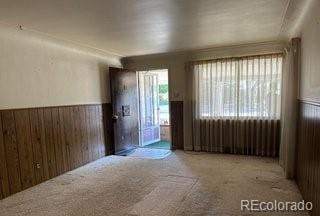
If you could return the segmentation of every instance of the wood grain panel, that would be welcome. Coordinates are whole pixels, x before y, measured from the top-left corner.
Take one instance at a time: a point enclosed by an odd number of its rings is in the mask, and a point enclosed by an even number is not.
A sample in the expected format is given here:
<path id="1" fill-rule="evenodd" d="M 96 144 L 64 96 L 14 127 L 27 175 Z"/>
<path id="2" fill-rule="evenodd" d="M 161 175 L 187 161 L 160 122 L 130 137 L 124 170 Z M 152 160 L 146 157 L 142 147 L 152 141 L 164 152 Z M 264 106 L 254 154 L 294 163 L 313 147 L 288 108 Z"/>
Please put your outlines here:
<path id="1" fill-rule="evenodd" d="M 66 172 L 70 170 L 70 165 L 69 150 L 66 141 L 66 137 L 68 137 L 68 131 L 66 130 L 66 126 L 65 122 L 64 117 L 65 108 L 64 107 L 60 107 L 58 108 L 60 123 L 60 137 L 62 153 L 62 156 L 64 164 L 64 171 L 62 172 Z"/>
<path id="2" fill-rule="evenodd" d="M 10 195 L 9 184 L 7 168 L 6 156 L 4 142 L 3 138 L 2 121 L 2 116 L 0 111 L 0 199 L 1 199 Z"/>
<path id="3" fill-rule="evenodd" d="M 73 160 L 71 149 L 72 151 L 72 147 L 74 132 L 72 128 L 73 120 L 70 109 L 70 107 L 64 107 L 66 108 L 61 108 L 60 116 L 61 115 L 63 119 L 63 132 L 61 132 L 62 136 L 64 136 L 66 152 L 65 151 L 68 163 L 67 169 L 68 167 L 68 171 L 73 169 L 75 168 L 74 163 L 74 158 Z"/>
<path id="4" fill-rule="evenodd" d="M 79 107 L 71 107 L 73 108 L 69 111 L 73 112 L 71 114 L 73 117 L 73 124 L 72 124 L 74 132 L 73 135 L 73 139 L 71 151 L 73 154 L 74 163 L 74 167 L 79 167 L 83 165 L 83 158 L 82 151 L 81 146 L 82 148 L 81 138 L 81 134 L 82 132 L 80 127 L 81 121 L 79 109 Z"/>
<path id="5" fill-rule="evenodd" d="M 104 157 L 102 156 L 106 155 L 105 138 L 104 132 L 103 115 L 103 110 L 101 106 L 97 107 L 96 106 L 98 116 L 98 120 L 99 136 L 99 147 L 100 157 Z"/>
<path id="6" fill-rule="evenodd" d="M 30 187 L 34 185 L 36 181 L 34 170 L 33 157 L 33 147 L 31 142 L 30 127 L 29 115 L 28 110 L 19 110 L 14 112 L 14 114 L 16 125 L 17 147 L 18 147 L 20 167 L 21 181 L 22 190 Z"/>
<path id="7" fill-rule="evenodd" d="M 320 151 L 320 103 L 314 103 L 303 101 L 299 101 L 299 111 L 297 140 L 296 171 L 296 180 L 304 199 L 313 203 L 313 209 L 311 214 L 316 216 L 320 215 Z"/>
<path id="8" fill-rule="evenodd" d="M 91 154 L 92 160 L 96 160 L 98 157 L 98 146 L 97 125 L 96 110 L 94 106 L 90 106 L 88 107 L 89 115 L 89 139 L 91 150 Z"/>
<path id="9" fill-rule="evenodd" d="M 86 118 L 86 108 L 82 106 L 80 107 L 79 108 L 80 125 L 80 129 L 81 133 L 80 136 L 80 140 L 82 152 L 82 162 L 85 164 L 89 162 L 89 154 L 88 139 L 87 126 L 87 122 L 88 122 Z"/>
<path id="10" fill-rule="evenodd" d="M 92 128 L 91 117 L 91 113 L 90 115 L 91 110 L 90 106 L 86 106 L 88 107 L 85 107 L 86 115 L 86 126 L 88 147 L 88 155 L 89 161 L 93 161 L 93 146 L 92 131 L 91 133 Z"/>
<path id="11" fill-rule="evenodd" d="M 9 183 L 9 189 L 11 194 L 18 192 L 22 190 L 21 183 L 20 165 L 19 160 L 19 154 L 17 145 L 16 134 L 15 123 L 14 112 L 12 111 L 4 111 L 3 110 L 2 115 L 3 138 L 4 143 L 6 159 L 8 175 Z"/>
<path id="12" fill-rule="evenodd" d="M 99 126 L 98 122 L 99 120 L 98 115 L 98 111 L 97 107 L 92 107 L 92 117 L 93 123 L 92 121 L 93 127 L 93 137 L 95 138 L 94 144 L 95 142 L 94 151 L 94 160 L 95 160 L 100 157 L 100 147 L 99 143 L 100 141 Z"/>
<path id="13" fill-rule="evenodd" d="M 56 169 L 56 174 L 59 175 L 65 172 L 65 162 L 63 156 L 63 150 L 61 141 L 60 130 L 61 124 L 60 126 L 59 109 L 57 108 L 52 108 L 51 112 L 52 118 L 52 122 L 53 128 L 52 126 L 53 140 L 53 144 L 55 151 Z"/>
<path id="14" fill-rule="evenodd" d="M 54 140 L 53 133 L 53 125 L 52 112 L 52 108 L 49 108 L 44 110 L 44 116 L 45 136 L 45 141 L 47 153 L 47 160 L 49 171 L 49 178 L 52 178 L 57 176 L 57 168 L 56 157 Z"/>
<path id="15" fill-rule="evenodd" d="M 184 147 L 184 142 L 183 123 L 183 101 L 170 101 L 170 115 L 171 119 L 172 145 L 172 149 L 183 149 Z"/>
<path id="16" fill-rule="evenodd" d="M 49 170 L 48 156 L 47 152 L 47 148 L 45 131 L 45 127 L 44 110 L 46 109 L 38 109 L 38 116 L 39 120 L 38 124 L 39 124 L 41 135 L 41 142 L 42 158 L 43 164 L 40 165 L 43 167 L 43 177 L 42 181 L 46 181 L 46 180 L 50 179 Z"/>
<path id="17" fill-rule="evenodd" d="M 30 109 L 29 111 L 30 123 L 30 132 L 31 140 L 33 147 L 33 160 L 35 168 L 35 174 L 36 184 L 38 184 L 46 180 L 44 172 L 44 169 L 49 169 L 46 167 L 44 167 L 44 163 L 43 161 L 47 159 L 43 157 L 43 150 L 45 143 L 45 139 L 42 125 L 41 118 L 39 115 L 38 109 Z"/>
<path id="18" fill-rule="evenodd" d="M 100 104 L 98 105 L 82 105 L 38 108 L 5 110 L 0 111 L 0 199 L 42 182 L 104 156 L 112 152 L 113 146 L 112 138 L 108 136 L 113 134 L 112 130 L 111 113 L 112 108 L 111 104 Z"/>

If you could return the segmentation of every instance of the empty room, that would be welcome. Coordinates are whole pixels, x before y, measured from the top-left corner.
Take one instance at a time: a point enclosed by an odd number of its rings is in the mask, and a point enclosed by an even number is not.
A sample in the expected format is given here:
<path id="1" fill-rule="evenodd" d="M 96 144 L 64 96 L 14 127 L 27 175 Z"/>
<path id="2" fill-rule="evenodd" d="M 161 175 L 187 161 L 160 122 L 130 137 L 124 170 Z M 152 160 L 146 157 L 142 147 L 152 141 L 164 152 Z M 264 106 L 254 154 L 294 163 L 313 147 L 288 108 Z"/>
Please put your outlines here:
<path id="1" fill-rule="evenodd" d="M 123 215 L 164 216 L 214 215 L 218 216 L 303 215 L 320 216 L 320 0 L 315 0 L 0 0 L 0 216 L 119 216 Z"/>

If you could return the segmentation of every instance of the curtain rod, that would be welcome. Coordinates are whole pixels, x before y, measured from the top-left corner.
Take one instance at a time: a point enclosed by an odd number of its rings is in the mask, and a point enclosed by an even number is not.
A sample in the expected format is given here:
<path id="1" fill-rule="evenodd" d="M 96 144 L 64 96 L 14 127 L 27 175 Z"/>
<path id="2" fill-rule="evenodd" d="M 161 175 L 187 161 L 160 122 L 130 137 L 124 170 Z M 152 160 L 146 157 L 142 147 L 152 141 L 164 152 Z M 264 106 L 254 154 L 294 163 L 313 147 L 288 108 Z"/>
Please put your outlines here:
<path id="1" fill-rule="evenodd" d="M 284 56 L 284 53 L 282 52 L 278 52 L 274 53 L 263 54 L 253 55 L 247 55 L 241 56 L 229 57 L 217 58 L 213 59 L 201 60 L 190 61 L 189 63 L 194 63 L 192 64 L 207 62 L 220 61 L 225 60 L 236 59 L 240 59 L 251 58 L 260 57 L 273 56 L 277 55 L 278 56 Z"/>

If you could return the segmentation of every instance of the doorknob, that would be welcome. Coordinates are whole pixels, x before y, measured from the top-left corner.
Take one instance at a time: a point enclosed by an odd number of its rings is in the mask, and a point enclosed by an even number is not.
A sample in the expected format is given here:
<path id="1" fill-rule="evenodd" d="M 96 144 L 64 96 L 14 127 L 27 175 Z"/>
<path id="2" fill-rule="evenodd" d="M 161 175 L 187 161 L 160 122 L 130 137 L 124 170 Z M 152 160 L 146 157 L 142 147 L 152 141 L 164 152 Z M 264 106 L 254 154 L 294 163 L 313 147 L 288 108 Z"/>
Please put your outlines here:
<path id="1" fill-rule="evenodd" d="M 118 120 L 119 116 L 118 118 L 118 115 L 113 115 L 112 118 L 114 121 L 114 122 Z"/>

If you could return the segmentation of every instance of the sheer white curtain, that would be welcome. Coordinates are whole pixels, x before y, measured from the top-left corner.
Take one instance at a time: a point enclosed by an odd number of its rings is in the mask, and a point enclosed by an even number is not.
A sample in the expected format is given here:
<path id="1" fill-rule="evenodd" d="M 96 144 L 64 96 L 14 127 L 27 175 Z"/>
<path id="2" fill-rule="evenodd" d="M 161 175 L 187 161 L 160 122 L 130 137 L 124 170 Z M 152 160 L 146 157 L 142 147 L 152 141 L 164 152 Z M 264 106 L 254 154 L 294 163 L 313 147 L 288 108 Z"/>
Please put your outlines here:
<path id="1" fill-rule="evenodd" d="M 283 73 L 283 84 L 282 113 L 281 120 L 282 124 L 281 131 L 280 159 L 280 165 L 284 168 L 285 172 L 287 178 L 293 178 L 295 174 L 295 163 L 296 141 L 296 132 L 297 124 L 298 108 L 297 101 L 299 88 L 298 82 L 300 74 L 300 38 L 293 38 L 291 43 L 287 50 L 285 57 L 285 61 Z"/>
<path id="2" fill-rule="evenodd" d="M 263 55 L 246 57 L 219 59 L 213 60 L 192 62 L 191 64 L 193 99 L 192 97 L 193 125 L 193 144 L 194 150 L 202 150 L 207 151 L 274 156 L 278 156 L 280 135 L 281 90 L 283 54 L 271 54 L 269 55 Z"/>
<path id="3" fill-rule="evenodd" d="M 248 57 L 224 59 L 208 61 L 196 62 L 193 64 L 195 93 L 196 103 L 195 102 L 197 118 L 259 118 L 280 119 L 281 103 L 281 84 L 282 62 L 283 59 L 281 54 L 275 55 L 268 55 Z"/>

